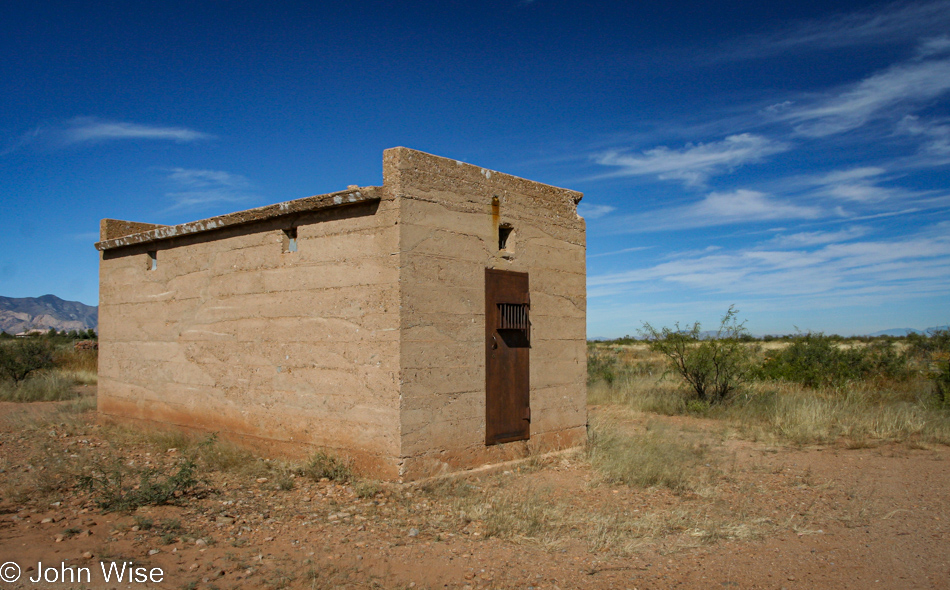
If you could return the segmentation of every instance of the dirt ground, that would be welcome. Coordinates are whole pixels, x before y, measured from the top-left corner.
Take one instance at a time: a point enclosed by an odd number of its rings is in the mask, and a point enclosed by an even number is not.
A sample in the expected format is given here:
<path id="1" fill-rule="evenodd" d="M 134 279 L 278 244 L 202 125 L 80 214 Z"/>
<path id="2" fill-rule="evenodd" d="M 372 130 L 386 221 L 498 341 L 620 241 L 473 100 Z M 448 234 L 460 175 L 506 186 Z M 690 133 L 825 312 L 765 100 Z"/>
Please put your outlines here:
<path id="1" fill-rule="evenodd" d="M 677 433 L 708 439 L 714 476 L 705 491 L 675 493 L 663 488 L 641 489 L 603 483 L 581 453 L 538 459 L 504 472 L 440 484 L 382 487 L 375 493 L 358 492 L 352 484 L 296 478 L 288 490 L 268 478 L 248 478 L 232 473 L 210 473 L 198 497 L 183 498 L 180 505 L 145 507 L 131 513 L 103 513 L 86 492 L 68 491 L 48 498 L 38 493 L 16 503 L 6 492 L 0 502 L 0 574 L 12 575 L 8 561 L 19 565 L 21 578 L 0 588 L 382 588 L 830 588 L 950 588 L 950 448 L 885 444 L 862 448 L 833 447 L 789 448 L 736 439 L 713 423 L 685 418 L 633 417 L 628 427 L 639 428 L 645 420 L 662 421 Z M 164 465 L 175 460 L 176 450 L 157 451 L 145 444 L 114 448 L 92 411 L 66 420 L 58 403 L 26 404 L 0 403 L 0 475 L 7 485 L 41 469 L 36 450 L 77 461 L 108 449 L 130 463 Z M 139 568 L 144 577 L 161 569 L 161 581 L 104 582 L 100 564 Z M 89 580 L 64 581 L 63 566 L 87 569 Z M 535 528 L 518 528 L 522 517 L 538 524 Z M 57 581 L 31 583 L 40 574 Z"/>

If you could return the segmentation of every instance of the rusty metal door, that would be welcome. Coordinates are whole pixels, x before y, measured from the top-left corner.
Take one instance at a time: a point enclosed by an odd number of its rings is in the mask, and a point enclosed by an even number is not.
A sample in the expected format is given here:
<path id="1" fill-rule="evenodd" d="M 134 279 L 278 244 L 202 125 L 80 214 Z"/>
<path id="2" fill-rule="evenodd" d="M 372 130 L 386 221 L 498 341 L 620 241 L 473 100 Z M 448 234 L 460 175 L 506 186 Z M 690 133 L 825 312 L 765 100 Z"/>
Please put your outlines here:
<path id="1" fill-rule="evenodd" d="M 486 338 L 486 445 L 530 439 L 530 402 L 529 393 L 530 307 L 528 273 L 486 269 L 486 311 L 485 316 Z"/>

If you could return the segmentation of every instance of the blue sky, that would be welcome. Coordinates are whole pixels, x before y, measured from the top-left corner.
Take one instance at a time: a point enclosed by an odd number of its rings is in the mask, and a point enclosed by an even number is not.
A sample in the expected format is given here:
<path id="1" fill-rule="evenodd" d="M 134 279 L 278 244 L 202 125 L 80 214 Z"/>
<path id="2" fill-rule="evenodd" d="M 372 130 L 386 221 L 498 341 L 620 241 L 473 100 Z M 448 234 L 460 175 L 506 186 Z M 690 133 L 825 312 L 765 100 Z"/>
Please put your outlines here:
<path id="1" fill-rule="evenodd" d="M 645 320 L 659 326 L 699 320 L 710 329 L 732 303 L 756 334 L 812 329 L 846 334 L 946 324 L 950 311 L 950 2 L 884 3 L 821 1 L 628 3 L 563 1 L 262 3 L 213 2 L 7 2 L 0 28 L 0 156 L 0 295 L 19 297 L 50 294 L 91 304 L 97 303 L 97 228 L 102 217 L 172 224 L 343 188 L 381 183 L 381 150 L 399 144 L 586 193 L 580 209 L 588 222 L 588 335 L 632 335 Z"/>

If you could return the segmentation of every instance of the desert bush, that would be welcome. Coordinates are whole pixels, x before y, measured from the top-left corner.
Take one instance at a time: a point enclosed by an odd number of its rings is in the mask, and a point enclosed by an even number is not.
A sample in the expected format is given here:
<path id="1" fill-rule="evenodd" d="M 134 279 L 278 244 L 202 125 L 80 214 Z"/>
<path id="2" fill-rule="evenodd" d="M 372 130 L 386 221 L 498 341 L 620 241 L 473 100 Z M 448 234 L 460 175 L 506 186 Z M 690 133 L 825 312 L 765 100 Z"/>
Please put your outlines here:
<path id="1" fill-rule="evenodd" d="M 12 382 L 0 382 L 0 401 L 26 402 L 49 401 L 58 401 L 76 398 L 77 394 L 73 391 L 74 379 L 57 371 L 46 371 L 31 376 L 16 385 Z"/>
<path id="2" fill-rule="evenodd" d="M 877 340 L 868 344 L 842 348 L 835 339 L 820 332 L 796 335 L 788 347 L 771 352 L 757 371 L 757 377 L 768 380 L 783 380 L 799 383 L 810 388 L 839 387 L 848 382 L 865 379 L 880 378 L 899 380 L 910 376 L 907 356 L 898 352 L 891 341 Z"/>
<path id="3" fill-rule="evenodd" d="M 5 343 L 0 347 L 0 374 L 13 382 L 17 386 L 33 373 L 53 366 L 53 348 L 48 342 L 39 339 L 27 338 Z"/>
<path id="4" fill-rule="evenodd" d="M 950 354 L 938 353 L 935 357 L 934 365 L 936 365 L 936 369 L 931 372 L 930 376 L 933 381 L 936 398 L 938 405 L 945 407 L 950 407 Z"/>
<path id="5" fill-rule="evenodd" d="M 927 334 L 909 334 L 906 339 L 908 343 L 908 354 L 912 356 L 923 365 L 923 373 L 932 381 L 934 398 L 938 406 L 950 407 L 950 328 L 930 330 Z"/>
<path id="6" fill-rule="evenodd" d="M 587 382 L 589 385 L 599 381 L 605 382 L 608 386 L 613 385 L 616 381 L 621 367 L 618 359 L 616 355 L 605 349 L 589 345 L 587 359 Z"/>
<path id="7" fill-rule="evenodd" d="M 749 437 L 792 442 L 798 444 L 827 443 L 846 438 L 852 444 L 880 440 L 950 443 L 950 367 L 950 353 L 930 364 L 930 371 L 919 373 L 907 370 L 906 358 L 893 361 L 894 356 L 900 357 L 897 346 L 879 340 L 853 346 L 858 352 L 844 351 L 844 360 L 859 355 L 866 356 L 854 374 L 865 376 L 834 387 L 822 385 L 811 387 L 792 380 L 765 378 L 757 371 L 759 379 L 748 382 L 729 404 L 708 404 L 698 399 L 694 393 L 667 380 L 633 373 L 633 365 L 642 358 L 618 355 L 618 371 L 631 377 L 620 379 L 610 388 L 601 380 L 588 387 L 589 403 L 617 405 L 631 410 L 666 415 L 697 414 L 729 423 Z M 837 343 L 828 342 L 829 354 L 836 354 Z M 803 336 L 790 337 L 789 348 Z M 779 354 L 770 346 L 768 354 Z"/>
<path id="8" fill-rule="evenodd" d="M 929 331 L 925 334 L 912 333 L 907 335 L 905 339 L 908 345 L 910 353 L 919 358 L 929 359 L 934 353 L 950 353 L 950 328 L 936 328 Z"/>
<path id="9" fill-rule="evenodd" d="M 708 339 L 702 339 L 701 325 L 698 321 L 685 330 L 677 323 L 673 329 L 665 327 L 659 330 L 645 322 L 641 331 L 649 340 L 650 348 L 666 357 L 669 362 L 669 371 L 682 379 L 698 400 L 710 404 L 719 404 L 729 400 L 750 378 L 753 365 L 754 348 L 745 342 L 747 334 L 744 323 L 737 320 L 738 311 L 732 305 L 723 317 L 716 335 Z"/>
<path id="10" fill-rule="evenodd" d="M 349 464 L 345 461 L 331 454 L 321 451 L 313 454 L 303 466 L 298 471 L 298 475 L 304 476 L 316 481 L 326 478 L 332 481 L 338 481 L 342 482 L 350 480 L 353 476 L 352 470 Z"/>
<path id="11" fill-rule="evenodd" d="M 201 483 L 197 476 L 197 465 L 193 457 L 180 459 L 170 471 L 164 471 L 155 467 L 136 467 L 128 465 L 118 458 L 113 458 L 95 463 L 88 472 L 79 477 L 79 486 L 92 495 L 97 506 L 106 511 L 131 511 L 142 506 L 169 504 L 190 493 Z"/>
<path id="12" fill-rule="evenodd" d="M 364 499 L 373 497 L 382 491 L 383 487 L 379 481 L 367 479 L 361 479 L 353 484 L 354 493 L 360 498 Z"/>

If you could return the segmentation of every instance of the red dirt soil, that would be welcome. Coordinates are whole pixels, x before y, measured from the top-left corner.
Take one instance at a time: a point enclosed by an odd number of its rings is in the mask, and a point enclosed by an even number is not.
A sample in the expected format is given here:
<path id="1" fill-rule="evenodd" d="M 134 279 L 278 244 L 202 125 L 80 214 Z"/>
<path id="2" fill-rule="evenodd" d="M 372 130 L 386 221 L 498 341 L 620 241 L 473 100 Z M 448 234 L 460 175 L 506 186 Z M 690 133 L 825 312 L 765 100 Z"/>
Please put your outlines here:
<path id="1" fill-rule="evenodd" d="M 563 529 L 563 538 L 539 540 L 490 534 L 483 522 L 461 518 L 449 492 L 411 486 L 385 487 L 375 496 L 360 498 L 351 485 L 297 478 L 291 490 L 280 490 L 274 482 L 213 472 L 200 497 L 183 499 L 182 505 L 139 508 L 134 514 L 103 513 L 86 493 L 72 490 L 47 499 L 38 494 L 16 504 L 6 492 L 0 501 L 0 562 L 16 562 L 22 569 L 20 580 L 0 587 L 21 588 L 625 588 L 650 589 L 683 588 L 866 589 L 950 588 L 950 448 L 884 444 L 871 448 L 823 447 L 796 449 L 709 435 L 722 471 L 709 494 L 676 494 L 664 489 L 641 489 L 601 483 L 582 455 L 558 457 L 511 471 L 468 480 L 489 497 L 495 492 L 538 493 L 553 505 L 630 516 L 687 512 L 733 524 L 700 539 L 695 522 L 645 536 L 623 551 L 616 544 L 593 550 L 589 531 L 580 525 Z M 0 467 L 7 484 L 39 467 L 36 449 L 75 458 L 109 450 L 127 461 L 164 465 L 175 455 L 143 445 L 113 449 L 91 411 L 69 426 L 58 412 L 61 404 L 0 404 Z M 132 561 L 135 567 L 163 569 L 161 583 L 104 583 L 99 567 L 100 561 Z M 39 563 L 59 569 L 61 564 L 91 568 L 90 583 L 30 583 Z M 649 418 L 700 434 L 716 427 L 690 418 Z"/>

